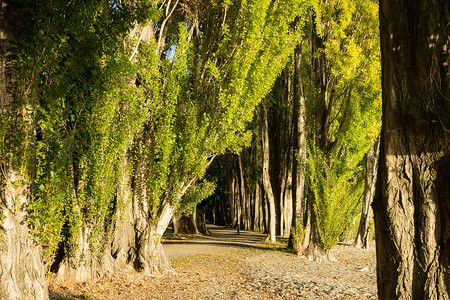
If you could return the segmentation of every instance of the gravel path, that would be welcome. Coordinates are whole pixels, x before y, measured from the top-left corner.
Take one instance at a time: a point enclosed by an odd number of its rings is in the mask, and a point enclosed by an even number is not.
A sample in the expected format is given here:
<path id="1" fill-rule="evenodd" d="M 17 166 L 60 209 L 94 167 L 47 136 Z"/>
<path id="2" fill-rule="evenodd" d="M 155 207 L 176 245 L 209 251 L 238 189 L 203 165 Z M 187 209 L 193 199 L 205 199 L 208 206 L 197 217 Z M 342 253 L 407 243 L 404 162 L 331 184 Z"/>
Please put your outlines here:
<path id="1" fill-rule="evenodd" d="M 50 299 L 257 299 L 376 299 L 375 250 L 364 251 L 345 244 L 337 245 L 331 252 L 337 258 L 337 262 L 313 262 L 303 257 L 298 257 L 285 251 L 284 244 L 271 245 L 264 243 L 265 235 L 243 231 L 238 236 L 235 230 L 209 225 L 212 236 L 192 236 L 180 239 L 165 239 L 164 244 L 166 254 L 170 257 L 175 273 L 162 276 L 152 276 L 140 274 L 132 274 L 128 277 L 114 280 L 101 279 L 83 283 L 64 283 L 50 282 Z"/>
<path id="2" fill-rule="evenodd" d="M 265 240 L 265 235 L 252 232 L 242 231 L 238 236 L 235 230 L 210 225 L 212 236 L 196 240 L 190 240 L 182 242 L 169 242 L 164 245 L 166 252 L 171 259 L 196 255 L 209 255 L 235 247 L 235 252 L 250 247 L 255 250 L 249 253 L 241 253 L 246 257 L 243 269 L 250 280 L 248 284 L 254 289 L 263 291 L 268 289 L 273 291 L 284 299 L 303 297 L 307 299 L 377 299 L 376 292 L 376 277 L 375 252 L 357 249 L 343 243 L 336 246 L 332 251 L 333 255 L 337 258 L 337 262 L 316 262 L 310 261 L 304 257 L 298 257 L 292 254 L 279 251 L 260 251 L 264 248 L 259 245 Z"/>

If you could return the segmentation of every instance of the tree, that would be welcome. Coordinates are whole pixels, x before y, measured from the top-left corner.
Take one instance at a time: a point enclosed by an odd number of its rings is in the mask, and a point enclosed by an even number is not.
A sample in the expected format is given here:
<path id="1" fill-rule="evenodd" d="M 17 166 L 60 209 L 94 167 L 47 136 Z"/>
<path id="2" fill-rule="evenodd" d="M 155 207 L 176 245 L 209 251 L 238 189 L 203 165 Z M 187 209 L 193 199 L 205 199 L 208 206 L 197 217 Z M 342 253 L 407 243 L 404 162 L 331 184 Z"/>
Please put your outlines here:
<path id="1" fill-rule="evenodd" d="M 300 244 L 303 240 L 301 229 L 303 226 L 303 212 L 307 210 L 304 208 L 305 192 L 306 166 L 307 151 L 306 136 L 307 136 L 306 127 L 306 98 L 304 90 L 304 84 L 302 62 L 303 41 L 300 41 L 295 50 L 294 55 L 294 95 L 293 120 L 294 126 L 293 139 L 294 155 L 292 171 L 293 183 L 292 192 L 293 212 L 292 225 L 289 240 L 289 246 L 293 248 L 296 253 L 303 253 Z"/>
<path id="2" fill-rule="evenodd" d="M 44 277 L 45 273 L 41 259 L 42 248 L 31 236 L 32 227 L 27 222 L 29 215 L 29 205 L 32 194 L 33 161 L 31 157 L 32 151 L 32 116 L 26 98 L 31 91 L 26 87 L 18 85 L 17 76 L 13 68 L 14 60 L 18 58 L 8 52 L 13 51 L 12 44 L 14 39 L 20 39 L 25 27 L 20 11 L 21 6 L 11 1 L 0 1 L 0 95 L 0 236 L 0 299 L 48 299 L 47 287 Z"/>
<path id="3" fill-rule="evenodd" d="M 267 167 L 270 181 L 263 179 L 266 192 L 272 190 L 275 201 L 277 228 L 277 234 L 286 235 L 292 227 L 290 244 L 297 252 L 321 259 L 334 244 L 348 235 L 355 217 L 359 198 L 363 191 L 364 173 L 363 161 L 365 153 L 379 133 L 381 105 L 378 41 L 376 16 L 377 4 L 371 1 L 317 1 L 296 17 L 304 34 L 299 39 L 293 55 L 282 73 L 277 79 L 271 91 L 266 97 L 266 114 L 261 114 L 259 127 L 252 128 L 259 135 L 268 137 L 268 147 L 256 150 L 254 157 L 262 156 L 268 163 L 261 159 L 257 162 L 264 167 L 259 172 L 259 178 L 264 178 Z M 244 163 L 248 168 L 250 163 Z"/>
<path id="4" fill-rule="evenodd" d="M 309 246 L 305 250 L 307 255 L 315 259 L 327 258 L 330 250 L 346 233 L 350 228 L 356 213 L 357 204 L 363 189 L 363 159 L 366 152 L 377 136 L 379 128 L 380 100 L 378 45 L 376 16 L 377 6 L 373 1 L 318 1 L 313 4 L 312 11 L 310 44 L 312 51 L 310 58 L 311 64 L 309 92 L 306 100 L 308 121 L 307 186 L 307 207 L 311 209 L 311 234 Z"/>
<path id="5" fill-rule="evenodd" d="M 264 188 L 268 203 L 269 210 L 269 214 L 268 235 L 267 240 L 272 243 L 276 243 L 276 219 L 275 198 L 273 192 L 272 185 L 270 177 L 269 169 L 270 157 L 269 142 L 268 125 L 268 111 L 267 107 L 266 100 L 263 100 L 262 107 L 262 148 L 263 158 L 262 179 Z"/>
<path id="6" fill-rule="evenodd" d="M 355 247 L 360 248 L 367 250 L 369 249 L 370 233 L 370 222 L 372 218 L 371 209 L 371 205 L 373 200 L 375 189 L 377 170 L 378 166 L 379 148 L 379 140 L 375 144 L 370 147 L 366 155 L 366 163 L 365 174 L 364 191 L 362 197 L 362 207 L 360 221 L 358 229 L 357 235 L 353 244 Z"/>
<path id="7" fill-rule="evenodd" d="M 449 1 L 396 1 L 382 0 L 380 5 L 383 105 L 383 114 L 379 166 L 375 200 L 373 204 L 376 234 L 378 294 L 380 299 L 449 299 L 450 295 L 450 233 L 450 147 L 449 62 L 448 30 L 450 6 Z"/>
<path id="8" fill-rule="evenodd" d="M 34 226 L 34 235 L 43 245 L 46 268 L 57 273 L 60 278 L 71 277 L 81 281 L 93 277 L 118 275 L 130 269 L 150 273 L 171 270 L 159 241 L 173 215 L 193 207 L 201 198 L 185 197 L 198 188 L 207 168 L 217 155 L 228 150 L 237 151 L 251 139 L 245 125 L 252 119 L 255 107 L 266 94 L 288 58 L 299 33 L 289 26 L 302 3 L 297 1 L 122 1 L 85 1 L 82 6 L 75 2 L 42 0 L 37 3 L 26 3 L 20 12 L 26 14 L 31 23 L 25 37 L 14 44 L 18 57 L 16 68 L 22 85 L 32 87 L 34 93 L 27 104 L 37 104 L 32 107 L 35 152 L 31 156 L 35 160 L 34 185 L 30 206 L 32 213 L 27 221 Z"/>

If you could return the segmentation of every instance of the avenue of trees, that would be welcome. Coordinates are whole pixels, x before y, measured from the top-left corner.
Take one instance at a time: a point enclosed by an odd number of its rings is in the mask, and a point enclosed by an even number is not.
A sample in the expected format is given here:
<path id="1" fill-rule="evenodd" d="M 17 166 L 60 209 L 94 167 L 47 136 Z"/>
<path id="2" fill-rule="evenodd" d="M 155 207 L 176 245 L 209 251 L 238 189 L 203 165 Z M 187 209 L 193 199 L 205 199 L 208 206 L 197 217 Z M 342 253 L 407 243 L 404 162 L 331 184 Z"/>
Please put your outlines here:
<path id="1" fill-rule="evenodd" d="M 450 162 L 449 27 L 450 5 L 447 1 L 365 0 L 350 1 L 296 0 L 92 0 L 74 1 L 52 0 L 0 0 L 0 299 L 48 299 L 45 274 L 52 271 L 60 279 L 88 280 L 99 277 L 123 276 L 128 272 L 163 273 L 171 269 L 160 240 L 172 220 L 175 231 L 208 232 L 204 225 L 206 213 L 215 222 L 242 229 L 266 232 L 268 242 L 275 242 L 277 236 L 287 238 L 294 252 L 318 260 L 331 259 L 330 250 L 340 240 L 355 238 L 355 246 L 368 248 L 373 206 L 377 255 L 378 291 L 379 299 L 450 299 Z"/>
<path id="2" fill-rule="evenodd" d="M 373 176 L 365 184 L 366 170 L 374 169 L 375 151 L 365 154 L 377 141 L 381 123 L 381 93 L 378 26 L 377 18 L 378 4 L 374 1 L 315 2 L 305 15 L 303 34 L 281 75 L 277 78 L 271 91 L 264 99 L 249 127 L 253 129 L 254 137 L 252 144 L 237 155 L 229 153 L 224 166 L 226 177 L 221 184 L 228 187 L 227 194 L 230 205 L 231 225 L 254 230 L 267 231 L 272 242 L 276 235 L 287 237 L 291 236 L 291 243 L 297 252 L 316 259 L 326 259 L 332 246 L 352 233 L 363 202 L 368 212 L 373 192 Z M 369 218 L 364 218 L 363 226 L 359 232 L 368 238 Z M 267 216 L 277 216 L 272 222 Z M 368 197 L 362 197 L 365 190 Z M 366 161 L 372 164 L 366 167 Z"/>

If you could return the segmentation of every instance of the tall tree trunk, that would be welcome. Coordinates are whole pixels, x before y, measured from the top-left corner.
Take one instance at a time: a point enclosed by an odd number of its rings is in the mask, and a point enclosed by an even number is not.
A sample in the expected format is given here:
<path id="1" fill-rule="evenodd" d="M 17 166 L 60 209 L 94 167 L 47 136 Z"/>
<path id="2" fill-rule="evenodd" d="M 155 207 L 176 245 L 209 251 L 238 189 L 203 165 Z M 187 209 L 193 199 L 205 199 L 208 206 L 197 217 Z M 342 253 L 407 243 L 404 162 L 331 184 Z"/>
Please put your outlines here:
<path id="1" fill-rule="evenodd" d="M 242 206 L 242 220 L 243 220 L 242 224 L 244 228 L 244 230 L 249 230 L 249 206 L 247 197 L 245 181 L 244 174 L 244 170 L 242 162 L 242 157 L 245 152 L 245 148 L 238 156 L 239 179 L 240 193 L 241 202 Z"/>
<path id="2" fill-rule="evenodd" d="M 278 205 L 276 206 L 278 207 L 277 214 L 278 218 L 277 219 L 277 229 L 278 227 L 277 233 L 280 237 L 284 237 L 285 224 L 286 214 L 286 210 L 284 200 L 285 200 L 285 196 L 284 191 L 285 193 L 286 179 L 286 167 L 282 166 L 279 170 L 280 171 L 278 179 L 272 186 L 279 184 L 279 195 L 275 198 L 279 201 L 276 201 Z"/>
<path id="3" fill-rule="evenodd" d="M 20 8 L 8 1 L 0 1 L 0 125 L 5 135 L 1 137 L 0 146 L 0 299 L 48 299 L 47 285 L 44 276 L 44 269 L 42 261 L 42 249 L 31 237 L 31 232 L 27 222 L 29 202 L 31 198 L 30 185 L 30 167 L 27 163 L 29 152 L 25 149 L 21 149 L 28 137 L 27 134 L 30 129 L 27 124 L 28 120 L 26 107 L 21 107 L 19 96 L 15 86 L 14 72 L 11 65 L 11 56 L 7 55 L 8 50 L 6 45 L 11 38 L 19 38 L 20 32 L 20 20 L 17 15 Z"/>
<path id="4" fill-rule="evenodd" d="M 263 204 L 264 226 L 264 233 L 268 234 L 270 225 L 269 208 L 268 198 L 265 192 L 264 192 L 263 195 Z M 264 184 L 263 182 L 263 187 L 264 191 L 265 191 Z"/>
<path id="5" fill-rule="evenodd" d="M 291 162 L 287 161 L 288 167 L 285 172 L 286 180 L 285 178 L 286 183 L 284 186 L 283 198 L 284 216 L 284 220 L 283 231 L 282 236 L 286 238 L 290 237 L 290 231 L 292 224 L 293 211 L 292 200 L 292 173 L 291 168 L 289 168 L 290 163 Z"/>
<path id="6" fill-rule="evenodd" d="M 382 66 L 383 112 L 380 157 L 376 194 L 373 205 L 375 217 L 377 259 L 378 299 L 450 299 L 450 144 L 449 43 L 450 1 L 405 1 L 381 0 L 380 5 L 380 15 Z"/>
<path id="7" fill-rule="evenodd" d="M 239 180 L 238 175 L 236 175 L 235 184 L 234 195 L 235 199 L 234 200 L 236 208 L 236 226 L 237 232 L 239 235 L 240 231 L 242 222 L 241 223 L 242 217 L 242 202 L 239 185 L 238 180 Z"/>
<path id="8" fill-rule="evenodd" d="M 231 226 L 230 225 L 228 221 L 225 205 L 225 202 L 223 197 L 219 198 L 221 199 L 221 206 L 222 212 L 221 210 L 221 215 L 223 219 L 223 224 L 227 227 Z M 230 207 L 230 212 L 232 211 Z"/>
<path id="9" fill-rule="evenodd" d="M 370 233 L 371 207 L 372 202 L 374 195 L 377 172 L 378 163 L 379 147 L 379 141 L 377 140 L 369 149 L 366 156 L 366 173 L 364 191 L 362 204 L 362 208 L 360 221 L 357 234 L 353 246 L 367 250 L 369 249 Z"/>
<path id="10" fill-rule="evenodd" d="M 282 179 L 283 181 L 282 172 L 283 170 L 280 145 L 280 116 L 279 99 L 283 99 L 281 95 L 273 89 L 272 94 L 273 100 L 274 100 L 270 106 L 266 106 L 267 112 L 267 126 L 269 150 L 269 173 L 271 182 L 272 190 L 274 196 L 275 202 L 276 230 L 276 234 L 281 235 L 283 219 L 282 210 L 283 212 L 283 201 L 281 193 L 282 191 Z M 283 86 L 284 81 L 281 75 L 275 82 L 275 86 Z"/>
<path id="11" fill-rule="evenodd" d="M 260 222 L 261 218 L 262 219 L 260 207 L 262 206 L 260 194 L 260 184 L 258 179 L 255 184 L 253 210 L 254 210 L 253 229 L 255 231 L 261 231 Z"/>
<path id="12" fill-rule="evenodd" d="M 228 167 L 227 169 L 228 183 L 228 197 L 230 208 L 230 216 L 231 222 L 230 226 L 232 227 L 236 227 L 237 223 L 237 204 L 235 200 L 235 176 L 233 175 L 233 171 L 232 167 Z"/>
<path id="13" fill-rule="evenodd" d="M 269 216 L 268 236 L 267 239 L 272 243 L 276 243 L 276 216 L 275 199 L 272 187 L 269 170 L 270 156 L 269 140 L 268 127 L 268 112 L 267 108 L 266 99 L 263 99 L 262 110 L 263 122 L 262 139 L 263 165 L 263 174 L 262 174 L 265 193 L 268 204 Z"/>
<path id="14" fill-rule="evenodd" d="M 300 248 L 300 241 L 299 232 L 302 225 L 302 217 L 304 197 L 304 193 L 306 166 L 306 108 L 305 104 L 306 102 L 303 89 L 302 64 L 302 50 L 303 40 L 297 46 L 294 53 L 294 107 L 293 112 L 294 132 L 293 136 L 294 142 L 294 156 L 292 174 L 292 179 L 293 183 L 292 188 L 292 201 L 293 207 L 292 230 L 289 241 L 289 246 L 294 248 L 294 250 L 297 254 L 302 252 Z"/>

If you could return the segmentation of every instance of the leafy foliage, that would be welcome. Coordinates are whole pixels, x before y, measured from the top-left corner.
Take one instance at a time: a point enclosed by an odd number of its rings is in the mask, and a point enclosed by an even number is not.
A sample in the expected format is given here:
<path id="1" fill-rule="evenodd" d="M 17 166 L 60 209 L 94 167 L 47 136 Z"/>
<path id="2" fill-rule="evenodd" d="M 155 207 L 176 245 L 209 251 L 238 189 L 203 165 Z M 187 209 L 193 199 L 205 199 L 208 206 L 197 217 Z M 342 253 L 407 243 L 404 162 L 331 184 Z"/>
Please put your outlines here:
<path id="1" fill-rule="evenodd" d="M 315 20 L 316 37 L 313 37 L 316 49 L 312 59 L 323 68 L 319 74 L 324 80 L 313 77 L 308 105 L 310 129 L 308 159 L 308 182 L 311 195 L 314 199 L 314 210 L 317 221 L 317 231 L 320 245 L 325 249 L 330 249 L 348 228 L 353 220 L 358 202 L 362 193 L 364 177 L 363 158 L 369 147 L 375 140 L 381 127 L 381 94 L 378 28 L 376 21 L 377 3 L 370 1 L 333 1 L 329 2 L 315 1 L 313 5 Z"/>
<path id="2" fill-rule="evenodd" d="M 244 130 L 261 98 L 266 94 L 288 58 L 300 33 L 291 26 L 295 16 L 305 9 L 305 3 L 296 1 L 187 1 L 173 8 L 170 3 L 155 1 L 120 1 L 84 1 L 80 3 L 44 0 L 33 4 L 24 2 L 28 33 L 13 43 L 17 57 L 15 67 L 24 102 L 30 109 L 32 124 L 30 134 L 34 148 L 29 154 L 34 170 L 30 221 L 36 236 L 44 245 L 46 262 L 50 264 L 59 244 L 64 246 L 66 256 L 77 249 L 79 231 L 88 232 L 90 250 L 100 255 L 105 240 L 97 237 L 110 234 L 117 207 L 125 204 L 117 195 L 125 176 L 136 176 L 134 168 L 140 160 L 145 160 L 145 200 L 150 208 L 149 221 L 155 221 L 162 203 L 169 203 L 180 211 L 184 211 L 212 192 L 213 186 L 206 181 L 199 185 L 212 158 L 228 150 L 236 151 L 249 142 L 251 133 Z M 174 54 L 173 59 L 168 54 L 171 50 Z"/>
<path id="3" fill-rule="evenodd" d="M 30 206 L 32 213 L 29 219 L 42 243 L 49 261 L 62 237 L 63 224 L 69 224 L 67 230 L 74 233 L 81 224 L 88 224 L 98 233 L 104 231 L 104 220 L 110 212 L 112 200 L 116 191 L 118 170 L 120 166 L 119 158 L 126 151 L 131 139 L 140 128 L 145 117 L 141 91 L 129 83 L 129 79 L 134 77 L 137 71 L 135 66 L 128 62 L 122 43 L 124 36 L 134 23 L 148 18 L 155 11 L 144 4 L 138 7 L 130 5 L 112 8 L 109 1 L 85 1 L 82 5 L 60 1 L 40 1 L 36 6 L 29 3 L 24 8 L 30 22 L 27 34 L 15 42 L 21 50 L 15 63 L 21 91 L 32 108 L 35 153 L 30 153 L 36 165 L 33 196 Z"/>

